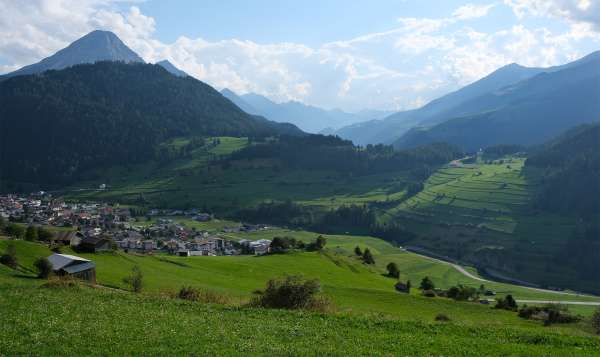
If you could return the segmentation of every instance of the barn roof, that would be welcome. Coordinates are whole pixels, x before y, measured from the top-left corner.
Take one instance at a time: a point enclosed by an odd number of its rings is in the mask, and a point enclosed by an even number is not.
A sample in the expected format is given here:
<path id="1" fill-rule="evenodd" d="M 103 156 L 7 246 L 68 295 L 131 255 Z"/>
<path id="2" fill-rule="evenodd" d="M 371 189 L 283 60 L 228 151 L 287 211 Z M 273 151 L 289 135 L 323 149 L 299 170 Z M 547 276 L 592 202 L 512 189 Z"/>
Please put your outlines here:
<path id="1" fill-rule="evenodd" d="M 83 258 L 71 255 L 61 254 L 54 254 L 47 258 L 52 265 L 52 269 L 56 271 L 76 262 L 85 263 L 90 261 L 90 260 Z"/>
<path id="2" fill-rule="evenodd" d="M 84 271 L 95 268 L 95 264 L 92 262 L 84 262 L 86 263 L 77 264 L 68 266 L 64 268 L 62 269 L 69 274 L 72 274 Z"/>

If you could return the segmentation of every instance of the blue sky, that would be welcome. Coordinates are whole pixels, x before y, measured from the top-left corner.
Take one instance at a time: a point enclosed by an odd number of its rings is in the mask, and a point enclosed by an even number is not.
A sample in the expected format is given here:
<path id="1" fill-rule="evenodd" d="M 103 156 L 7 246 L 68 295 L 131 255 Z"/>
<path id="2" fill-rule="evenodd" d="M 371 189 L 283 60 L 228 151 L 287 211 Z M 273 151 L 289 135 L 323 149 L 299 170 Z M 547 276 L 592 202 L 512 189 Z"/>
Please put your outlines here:
<path id="1" fill-rule="evenodd" d="M 48 56 L 93 29 L 111 30 L 148 62 L 168 59 L 183 70 L 219 89 L 227 87 L 239 93 L 257 92 L 277 101 L 296 100 L 327 108 L 340 108 L 350 111 L 365 109 L 403 110 L 420 106 L 437 97 L 474 81 L 507 64 L 515 62 L 528 66 L 550 66 L 564 63 L 600 49 L 600 0 L 458 0 L 296 1 L 256 0 L 252 1 L 128 0 L 32 0 L 28 1 L 0 0 L 0 73 L 10 71 Z"/>

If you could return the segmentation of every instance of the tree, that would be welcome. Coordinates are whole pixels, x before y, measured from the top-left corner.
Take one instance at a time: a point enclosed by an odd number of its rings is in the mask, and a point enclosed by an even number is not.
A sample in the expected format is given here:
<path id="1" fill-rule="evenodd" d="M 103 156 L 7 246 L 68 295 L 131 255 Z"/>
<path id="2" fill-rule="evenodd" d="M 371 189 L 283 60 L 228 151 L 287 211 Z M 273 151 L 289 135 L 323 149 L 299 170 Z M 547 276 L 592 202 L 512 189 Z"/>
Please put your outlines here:
<path id="1" fill-rule="evenodd" d="M 501 309 L 512 311 L 517 311 L 518 307 L 518 306 L 512 295 L 508 294 L 505 298 L 501 298 L 497 299 L 497 302 L 494 308 Z"/>
<path id="2" fill-rule="evenodd" d="M 597 334 L 600 334 L 600 308 L 598 308 L 595 312 L 592 317 L 592 326 Z"/>
<path id="3" fill-rule="evenodd" d="M 1 257 L 0 255 L 0 263 L 9 267 L 15 270 L 18 266 L 18 262 L 16 254 L 16 249 L 15 245 L 12 242 L 7 245 L 5 252 Z"/>
<path id="4" fill-rule="evenodd" d="M 435 289 L 435 286 L 433 282 L 429 277 L 424 277 L 426 278 L 423 278 L 420 285 L 420 289 L 423 290 L 431 290 Z"/>
<path id="5" fill-rule="evenodd" d="M 409 279 L 406 284 L 407 293 L 410 293 L 411 287 L 412 287 L 411 282 Z"/>
<path id="6" fill-rule="evenodd" d="M 315 241 L 315 243 L 314 245 L 316 250 L 322 250 L 325 246 L 327 242 L 326 238 L 322 237 L 324 236 L 319 235 Z"/>
<path id="7" fill-rule="evenodd" d="M 136 293 L 140 293 L 142 291 L 143 285 L 143 274 L 140 268 L 137 265 L 132 268 L 131 274 L 123 279 L 124 283 L 128 284 L 131 290 Z"/>
<path id="8" fill-rule="evenodd" d="M 25 233 L 25 229 L 20 225 L 15 223 L 10 223 L 5 229 L 6 234 L 18 239 L 22 239 L 24 237 Z"/>
<path id="9" fill-rule="evenodd" d="M 42 227 L 38 227 L 38 233 L 37 231 L 38 237 L 39 241 L 50 242 L 52 241 L 54 236 L 52 232 L 49 230 Z"/>
<path id="10" fill-rule="evenodd" d="M 363 253 L 359 246 L 356 246 L 354 250 L 354 253 L 358 256 L 362 256 L 363 254 Z"/>
<path id="11" fill-rule="evenodd" d="M 372 265 L 375 264 L 375 260 L 370 251 L 367 247 L 363 253 L 363 262 L 366 264 Z"/>
<path id="12" fill-rule="evenodd" d="M 38 239 L 38 233 L 37 228 L 31 225 L 27 227 L 25 235 L 25 239 L 28 241 L 37 241 Z"/>
<path id="13" fill-rule="evenodd" d="M 398 267 L 396 263 L 392 262 L 386 266 L 386 267 L 389 276 L 398 279 L 400 276 L 400 272 Z"/>
<path id="14" fill-rule="evenodd" d="M 34 263 L 34 267 L 37 269 L 38 273 L 38 278 L 47 279 L 52 273 L 52 265 L 47 258 L 41 257 L 43 258 L 38 258 Z"/>

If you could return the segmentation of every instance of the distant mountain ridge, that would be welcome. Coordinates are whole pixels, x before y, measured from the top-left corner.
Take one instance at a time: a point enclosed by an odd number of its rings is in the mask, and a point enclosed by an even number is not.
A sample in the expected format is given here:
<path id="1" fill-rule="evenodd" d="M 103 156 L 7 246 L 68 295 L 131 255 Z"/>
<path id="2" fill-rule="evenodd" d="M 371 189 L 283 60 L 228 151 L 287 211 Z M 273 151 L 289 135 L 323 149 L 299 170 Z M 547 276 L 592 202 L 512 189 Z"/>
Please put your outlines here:
<path id="1" fill-rule="evenodd" d="M 489 75 L 467 86 L 433 101 L 418 109 L 396 113 L 382 120 L 373 121 L 350 126 L 339 129 L 335 133 L 358 144 L 377 143 L 392 143 L 411 129 L 420 126 L 432 126 L 450 119 L 477 114 L 483 111 L 488 111 L 496 108 L 480 104 L 474 105 L 475 99 L 532 78 L 543 73 L 553 73 L 592 62 L 600 58 L 600 50 L 576 61 L 564 65 L 547 68 L 529 68 L 514 64 L 507 65 L 495 71 Z"/>
<path id="2" fill-rule="evenodd" d="M 174 65 L 169 61 L 168 60 L 164 60 L 156 63 L 156 65 L 158 65 L 162 67 L 168 71 L 176 76 L 181 77 L 185 77 L 189 76 L 187 73 L 181 70 Z"/>
<path id="3" fill-rule="evenodd" d="M 60 70 L 75 65 L 87 63 L 94 63 L 100 61 L 119 61 L 127 63 L 136 62 L 145 63 L 142 58 L 123 43 L 114 33 L 107 31 L 95 30 L 75 41 L 65 48 L 60 50 L 51 56 L 44 59 L 39 62 L 27 66 L 3 76 L 4 78 L 22 75 L 41 73 L 48 70 Z"/>
<path id="4" fill-rule="evenodd" d="M 394 143 L 397 148 L 413 147 L 428 143 L 442 141 L 457 145 L 467 150 L 476 150 L 482 147 L 503 144 L 533 145 L 541 143 L 578 124 L 600 121 L 600 53 L 594 53 L 582 59 L 564 66 L 555 67 L 527 79 L 493 92 L 490 92 L 462 103 L 448 112 L 449 120 L 428 127 L 412 129 Z"/>
<path id="5" fill-rule="evenodd" d="M 291 123 L 297 126 L 302 130 L 313 133 L 326 132 L 332 132 L 337 128 L 347 125 L 363 121 L 385 117 L 389 112 L 373 110 L 367 110 L 356 113 L 349 113 L 338 109 L 328 110 L 304 104 L 297 101 L 290 101 L 282 103 L 276 103 L 264 96 L 253 93 L 248 93 L 243 95 L 239 95 L 226 88 L 220 92 L 226 97 L 236 104 L 240 108 L 250 114 L 260 115 L 277 122 L 286 122 Z"/>

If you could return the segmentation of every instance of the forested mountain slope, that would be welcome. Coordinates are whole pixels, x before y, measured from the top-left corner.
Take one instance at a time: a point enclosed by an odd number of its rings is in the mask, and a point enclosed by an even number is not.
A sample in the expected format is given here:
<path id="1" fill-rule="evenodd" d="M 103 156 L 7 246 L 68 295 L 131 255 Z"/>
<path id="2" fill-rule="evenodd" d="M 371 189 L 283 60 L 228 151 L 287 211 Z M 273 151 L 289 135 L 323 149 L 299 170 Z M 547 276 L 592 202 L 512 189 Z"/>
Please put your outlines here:
<path id="1" fill-rule="evenodd" d="M 290 125 L 279 124 L 246 114 L 210 86 L 190 77 L 175 77 L 160 66 L 147 64 L 127 64 L 120 62 L 99 62 L 36 75 L 12 77 L 0 83 L 0 131 L 2 136 L 0 165 L 3 183 L 42 184 L 47 187 L 73 182 L 81 172 L 110 165 L 130 164 L 153 158 L 158 144 L 174 136 L 197 136 L 218 135 L 241 136 L 270 136 L 282 133 L 303 134 L 300 130 Z"/>

